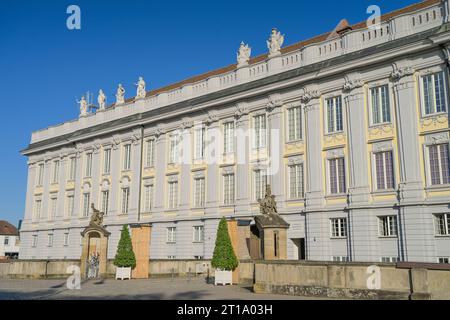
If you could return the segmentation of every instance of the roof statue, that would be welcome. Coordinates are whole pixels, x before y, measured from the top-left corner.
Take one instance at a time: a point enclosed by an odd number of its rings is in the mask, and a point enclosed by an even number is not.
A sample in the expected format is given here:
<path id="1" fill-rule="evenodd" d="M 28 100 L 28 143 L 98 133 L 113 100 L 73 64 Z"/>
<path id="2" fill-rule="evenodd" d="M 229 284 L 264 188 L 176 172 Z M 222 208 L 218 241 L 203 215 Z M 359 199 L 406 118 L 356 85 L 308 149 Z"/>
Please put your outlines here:
<path id="1" fill-rule="evenodd" d="M 76 102 L 79 104 L 80 104 L 80 117 L 83 117 L 87 115 L 88 111 L 88 105 L 86 100 L 84 96 L 82 96 L 81 100 Z"/>
<path id="2" fill-rule="evenodd" d="M 125 93 L 125 89 L 123 88 L 122 84 L 119 84 L 116 95 L 116 105 L 117 105 L 125 103 L 125 99 L 124 97 Z"/>
<path id="3" fill-rule="evenodd" d="M 104 110 L 105 109 L 106 101 L 106 97 L 102 89 L 100 89 L 99 92 L 98 99 L 97 99 L 99 107 L 100 110 Z"/>
<path id="4" fill-rule="evenodd" d="M 137 84 L 137 92 L 136 99 L 140 99 L 145 98 L 146 94 L 146 90 L 145 88 L 146 84 L 143 78 L 144 77 L 139 77 L 139 80 Z"/>
<path id="5" fill-rule="evenodd" d="M 238 67 L 246 66 L 249 64 L 249 60 L 251 55 L 251 48 L 247 45 L 249 44 L 244 44 L 244 42 L 241 42 L 237 55 L 237 59 Z"/>
<path id="6" fill-rule="evenodd" d="M 91 207 L 93 212 L 91 216 L 90 224 L 88 224 L 92 227 L 98 227 L 103 228 L 103 219 L 104 213 L 99 211 L 100 210 L 95 209 L 94 204 L 91 204 Z"/>
<path id="7" fill-rule="evenodd" d="M 282 34 L 275 28 L 273 28 L 272 31 L 271 35 L 268 41 L 267 40 L 267 44 L 269 51 L 269 58 L 272 57 L 276 56 L 281 54 L 281 48 L 283 44 L 284 40 L 284 35 L 280 35 Z"/>
<path id="8" fill-rule="evenodd" d="M 266 185 L 266 191 L 264 199 L 259 199 L 258 201 L 260 205 L 260 210 L 261 214 L 277 214 L 277 205 L 275 200 L 275 196 L 271 194 L 271 189 L 270 185 Z"/>

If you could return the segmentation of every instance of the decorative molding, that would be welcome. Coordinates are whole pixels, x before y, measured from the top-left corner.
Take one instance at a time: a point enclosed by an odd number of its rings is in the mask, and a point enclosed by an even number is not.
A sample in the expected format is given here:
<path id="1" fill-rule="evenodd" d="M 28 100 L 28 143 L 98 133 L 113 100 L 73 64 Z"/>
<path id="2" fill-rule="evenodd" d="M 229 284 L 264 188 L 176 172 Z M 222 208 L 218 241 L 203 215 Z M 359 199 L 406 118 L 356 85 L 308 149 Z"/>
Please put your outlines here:
<path id="1" fill-rule="evenodd" d="M 236 119 L 240 119 L 242 116 L 247 115 L 249 114 L 249 110 L 248 105 L 246 102 L 240 102 L 236 104 L 235 109 L 235 117 Z"/>
<path id="2" fill-rule="evenodd" d="M 343 148 L 339 148 L 337 149 L 332 149 L 327 151 L 327 159 L 331 159 L 343 157 L 345 156 L 345 153 Z"/>
<path id="3" fill-rule="evenodd" d="M 390 76 L 392 80 L 397 82 L 398 81 L 404 77 L 409 76 L 414 74 L 414 70 L 413 68 L 409 66 L 405 67 L 400 67 L 400 68 L 395 65 L 393 65 L 393 70 Z"/>
<path id="4" fill-rule="evenodd" d="M 313 90 L 315 91 L 309 91 L 304 93 L 300 98 L 301 102 L 305 104 L 309 104 L 311 100 L 318 99 L 321 97 L 321 93 L 317 90 Z"/>
<path id="5" fill-rule="evenodd" d="M 385 142 L 374 143 L 372 146 L 372 152 L 375 153 L 380 152 L 391 151 L 393 148 L 392 141 L 383 141 Z"/>
<path id="6" fill-rule="evenodd" d="M 283 100 L 281 94 L 277 93 L 275 94 L 273 94 L 269 95 L 268 99 L 268 103 L 266 108 L 267 112 L 271 112 L 276 108 L 281 107 L 283 104 Z"/>
<path id="7" fill-rule="evenodd" d="M 358 79 L 354 80 L 347 80 L 343 86 L 343 91 L 346 92 L 350 92 L 357 88 L 359 88 L 363 87 L 364 83 L 362 80 Z"/>
<path id="8" fill-rule="evenodd" d="M 424 118 L 423 117 L 420 121 L 421 128 L 425 130 L 426 129 L 429 127 L 437 126 L 438 125 L 447 124 L 449 119 L 447 114 L 442 114 L 438 115 Z"/>
<path id="9" fill-rule="evenodd" d="M 443 132 L 434 134 L 427 135 L 425 136 L 425 140 L 426 144 L 435 144 L 448 143 L 450 140 L 449 132 Z"/>

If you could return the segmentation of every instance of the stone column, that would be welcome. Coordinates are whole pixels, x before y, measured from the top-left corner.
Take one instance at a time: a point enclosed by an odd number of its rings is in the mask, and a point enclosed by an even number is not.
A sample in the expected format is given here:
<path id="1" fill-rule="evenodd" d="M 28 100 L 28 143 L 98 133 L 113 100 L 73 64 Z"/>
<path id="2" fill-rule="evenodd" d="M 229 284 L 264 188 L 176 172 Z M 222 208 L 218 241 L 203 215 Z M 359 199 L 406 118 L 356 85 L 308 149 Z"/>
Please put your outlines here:
<path id="1" fill-rule="evenodd" d="M 208 142 L 206 150 L 207 171 L 206 180 L 206 214 L 217 214 L 218 212 L 219 202 L 218 193 L 220 189 L 220 179 L 218 178 L 219 168 L 218 162 L 220 154 L 220 149 L 219 145 L 220 141 L 220 131 L 219 122 L 215 120 L 210 122 L 207 129 L 207 136 Z"/>
<path id="2" fill-rule="evenodd" d="M 28 167 L 27 188 L 25 206 L 25 213 L 24 218 L 23 227 L 26 227 L 32 221 L 34 208 L 33 193 L 34 195 L 34 187 L 36 179 L 36 163 L 32 163 L 31 161 L 28 161 Z"/>
<path id="3" fill-rule="evenodd" d="M 324 200 L 323 171 L 322 167 L 323 163 L 322 156 L 322 135 L 321 128 L 320 101 L 320 93 L 316 91 L 312 92 L 309 92 L 302 96 L 302 101 L 305 105 L 305 109 L 306 144 L 306 159 L 305 174 L 307 181 L 306 196 L 306 209 L 308 210 L 321 209 L 324 205 Z"/>
<path id="4" fill-rule="evenodd" d="M 190 198 L 193 193 L 191 189 L 191 177 L 190 164 L 192 161 L 192 141 L 194 141 L 192 132 L 190 129 L 192 128 L 191 124 L 188 125 L 184 124 L 184 126 L 181 130 L 181 139 L 180 150 L 179 165 L 181 169 L 180 176 L 178 181 L 179 185 L 179 205 L 178 209 L 180 215 L 187 214 L 190 209 Z"/>
<path id="5" fill-rule="evenodd" d="M 248 110 L 245 104 L 243 102 L 237 106 L 236 117 L 237 118 L 236 125 L 235 150 L 235 154 L 237 165 L 235 180 L 236 198 L 236 215 L 249 215 L 251 211 L 250 208 L 250 200 L 249 179 L 250 175 L 249 156 L 249 138 L 250 140 L 249 131 L 249 119 Z"/>
<path id="6" fill-rule="evenodd" d="M 155 182 L 154 201 L 154 205 L 155 213 L 163 213 L 165 205 L 164 203 L 166 186 L 165 185 L 166 159 L 166 142 L 167 138 L 165 133 L 158 131 L 156 135 L 156 145 L 155 147 L 157 160 L 155 164 L 156 176 Z"/>
<path id="7" fill-rule="evenodd" d="M 118 205 L 120 205 L 118 199 L 120 199 L 120 192 L 119 183 L 121 170 L 120 165 L 121 167 L 121 152 L 120 145 L 118 139 L 113 139 L 111 151 L 110 173 L 111 177 L 110 195 L 109 196 L 110 198 L 108 211 L 108 218 L 116 216 L 120 214 Z"/>
<path id="8" fill-rule="evenodd" d="M 348 185 L 349 195 L 349 199 L 350 205 L 367 204 L 369 200 L 369 183 L 367 171 L 369 165 L 367 152 L 366 121 L 364 106 L 364 94 L 363 83 L 360 81 L 351 81 L 344 84 L 344 89 L 347 93 L 344 98 L 345 108 L 346 106 L 347 131 L 349 154 L 348 164 L 350 180 Z"/>
<path id="9" fill-rule="evenodd" d="M 139 204 L 140 199 L 141 195 L 142 175 L 142 149 L 143 133 L 141 129 L 137 129 L 133 131 L 131 150 L 131 172 L 133 172 L 133 176 L 130 185 L 130 191 L 129 208 L 128 219 L 129 223 L 138 221 L 140 209 Z"/>
<path id="10" fill-rule="evenodd" d="M 418 125 L 416 107 L 415 79 L 413 70 L 408 67 L 403 69 L 399 69 L 393 72 L 392 76 L 395 81 L 394 90 L 397 133 L 398 133 L 398 150 L 400 162 L 400 201 L 404 203 L 423 200 L 423 188 L 420 165 L 420 147 L 418 139 Z"/>

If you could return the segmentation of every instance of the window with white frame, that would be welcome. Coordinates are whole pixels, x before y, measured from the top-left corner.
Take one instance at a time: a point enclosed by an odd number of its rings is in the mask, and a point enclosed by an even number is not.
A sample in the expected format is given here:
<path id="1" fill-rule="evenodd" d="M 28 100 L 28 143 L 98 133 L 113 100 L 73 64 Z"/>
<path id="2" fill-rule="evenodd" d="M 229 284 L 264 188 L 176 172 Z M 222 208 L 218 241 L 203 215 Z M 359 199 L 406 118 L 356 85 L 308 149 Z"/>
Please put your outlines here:
<path id="1" fill-rule="evenodd" d="M 155 140 L 153 139 L 149 139 L 151 140 L 147 140 L 146 145 L 146 167 L 154 167 L 155 161 Z"/>
<path id="2" fill-rule="evenodd" d="M 121 208 L 121 213 L 124 214 L 128 214 L 129 206 L 130 188 L 128 187 L 124 187 L 126 188 L 122 188 Z"/>
<path id="3" fill-rule="evenodd" d="M 83 212 L 83 217 L 88 217 L 89 215 L 90 197 L 90 193 L 83 193 L 83 209 L 82 214 Z"/>
<path id="4" fill-rule="evenodd" d="M 35 214 L 34 212 L 35 219 L 39 219 L 41 217 L 42 201 L 41 199 L 37 199 L 36 201 L 35 199 Z"/>
<path id="5" fill-rule="evenodd" d="M 65 232 L 64 235 L 63 246 L 68 246 L 69 244 L 69 232 Z"/>
<path id="6" fill-rule="evenodd" d="M 225 205 L 229 205 L 234 204 L 235 198 L 235 177 L 233 173 L 228 173 L 223 175 L 223 201 Z"/>
<path id="7" fill-rule="evenodd" d="M 442 214 L 436 214 L 435 217 L 435 229 L 436 235 L 441 236 L 449 236 L 450 234 L 450 215 L 449 213 L 446 213 Z"/>
<path id="8" fill-rule="evenodd" d="M 53 233 L 49 233 L 47 236 L 47 245 L 48 247 L 52 247 L 53 245 Z"/>
<path id="9" fill-rule="evenodd" d="M 74 211 L 74 197 L 73 195 L 69 195 L 67 196 L 66 209 L 66 216 L 69 217 L 73 215 Z"/>
<path id="10" fill-rule="evenodd" d="M 399 258 L 397 257 L 381 257 L 381 262 L 386 263 L 395 263 L 399 261 Z"/>
<path id="11" fill-rule="evenodd" d="M 58 183 L 59 172 L 60 162 L 59 160 L 55 160 L 53 163 L 52 184 L 53 182 L 54 184 Z"/>
<path id="12" fill-rule="evenodd" d="M 178 162 L 179 156 L 179 135 L 175 134 L 169 136 L 169 164 L 174 164 Z"/>
<path id="13" fill-rule="evenodd" d="M 111 161 L 111 149 L 105 149 L 104 152 L 104 156 L 103 161 L 104 159 L 103 166 L 103 174 L 108 174 L 110 173 Z"/>
<path id="14" fill-rule="evenodd" d="M 293 164 L 295 165 L 290 165 L 288 166 L 289 172 L 289 198 L 292 199 L 296 199 L 303 198 L 304 196 L 304 177 L 303 164 Z"/>
<path id="15" fill-rule="evenodd" d="M 75 180 L 76 172 L 76 157 L 71 157 L 69 161 L 69 180 L 71 180 L 71 181 Z"/>
<path id="16" fill-rule="evenodd" d="M 147 213 L 151 211 L 153 204 L 153 186 L 152 184 L 150 185 L 145 185 L 144 188 L 144 206 L 143 211 Z"/>
<path id="17" fill-rule="evenodd" d="M 326 99 L 327 113 L 327 133 L 334 133 L 343 131 L 343 121 L 342 104 L 342 100 L 341 96 L 337 96 L 332 98 Z"/>
<path id="18" fill-rule="evenodd" d="M 9 245 L 9 237 L 7 236 L 5 236 L 4 241 L 4 245 L 7 246 Z"/>
<path id="19" fill-rule="evenodd" d="M 125 146 L 124 144 L 123 165 L 123 170 L 125 170 L 126 171 L 131 169 L 131 144 L 126 144 Z"/>
<path id="20" fill-rule="evenodd" d="M 380 216 L 382 217 L 378 217 L 379 221 L 379 235 L 382 237 L 396 237 L 397 235 L 397 216 Z"/>
<path id="21" fill-rule="evenodd" d="M 49 215 L 50 220 L 54 220 L 56 219 L 57 209 L 57 199 L 56 197 L 52 197 L 50 200 L 50 217 Z"/>
<path id="22" fill-rule="evenodd" d="M 450 257 L 438 257 L 438 263 L 443 264 L 449 264 L 450 262 Z"/>
<path id="23" fill-rule="evenodd" d="M 377 190 L 385 190 L 394 188 L 394 179 L 393 164 L 393 160 L 392 151 L 386 151 L 382 152 L 378 152 L 374 153 L 375 167 L 376 182 Z"/>
<path id="24" fill-rule="evenodd" d="M 441 185 L 450 183 L 450 167 L 449 144 L 444 142 L 443 144 L 439 144 L 433 145 L 428 146 L 428 158 L 429 162 L 430 182 L 431 185 Z"/>
<path id="25" fill-rule="evenodd" d="M 107 215 L 109 210 L 109 190 L 103 190 L 101 193 L 101 211 L 105 214 L 103 215 Z"/>
<path id="26" fill-rule="evenodd" d="M 347 236 L 347 219 L 345 218 L 332 218 L 331 220 L 330 218 L 331 232 L 331 237 L 334 238 L 346 238 Z"/>
<path id="27" fill-rule="evenodd" d="M 176 243 L 176 227 L 168 227 L 167 229 L 167 233 L 166 242 L 169 243 Z"/>
<path id="28" fill-rule="evenodd" d="M 91 177 L 92 173 L 92 153 L 88 153 L 86 154 L 85 163 L 85 177 Z"/>
<path id="29" fill-rule="evenodd" d="M 194 226 L 193 229 L 193 242 L 197 242 L 197 243 L 205 241 L 204 240 L 204 227 L 202 226 Z"/>
<path id="30" fill-rule="evenodd" d="M 263 113 L 263 115 L 257 115 L 253 117 L 254 123 L 254 149 L 258 149 L 266 147 L 266 117 Z"/>
<path id="31" fill-rule="evenodd" d="M 254 170 L 254 200 L 258 201 L 258 200 L 263 198 L 265 194 L 265 191 L 267 183 L 267 178 L 266 171 L 261 169 L 257 169 L 259 170 Z"/>
<path id="32" fill-rule="evenodd" d="M 175 260 L 176 258 L 176 256 L 174 255 L 169 255 L 168 254 L 167 259 L 171 260 Z"/>
<path id="33" fill-rule="evenodd" d="M 303 139 L 302 138 L 302 117 L 301 108 L 302 107 L 298 106 L 297 107 L 293 107 L 288 109 L 288 140 L 289 142 L 299 140 Z"/>
<path id="34" fill-rule="evenodd" d="M 334 262 L 347 262 L 349 261 L 349 257 L 347 256 L 333 256 L 332 259 Z"/>
<path id="35" fill-rule="evenodd" d="M 35 248 L 37 247 L 38 243 L 38 235 L 33 235 L 32 238 L 32 247 Z"/>
<path id="36" fill-rule="evenodd" d="M 234 152 L 234 122 L 226 122 L 228 123 L 224 123 L 223 128 L 224 126 L 224 152 L 225 154 L 229 154 Z"/>
<path id="37" fill-rule="evenodd" d="M 44 171 L 44 164 L 42 163 L 38 165 L 38 171 L 37 180 L 36 184 L 39 186 L 41 186 L 43 185 Z"/>
<path id="38" fill-rule="evenodd" d="M 168 208 L 171 209 L 175 209 L 178 205 L 178 181 L 169 181 L 168 184 Z"/>
<path id="39" fill-rule="evenodd" d="M 195 128 L 194 132 L 195 140 L 195 153 L 194 151 L 195 159 L 198 160 L 203 159 L 205 154 L 205 130 L 204 126 L 199 128 Z"/>
<path id="40" fill-rule="evenodd" d="M 194 206 L 197 207 L 203 207 L 205 203 L 205 179 L 204 177 L 194 178 Z"/>
<path id="41" fill-rule="evenodd" d="M 204 256 L 195 255 L 194 258 L 196 260 L 203 260 L 204 258 Z"/>
<path id="42" fill-rule="evenodd" d="M 345 166 L 344 156 L 339 158 L 331 159 L 328 160 L 329 168 L 329 183 L 330 187 L 329 190 L 330 194 L 341 194 L 346 192 Z"/>
<path id="43" fill-rule="evenodd" d="M 391 121 L 390 103 L 389 94 L 389 89 L 388 85 L 385 85 L 376 87 L 370 89 L 371 107 L 371 124 L 375 125 L 383 123 L 390 123 Z"/>
<path id="44" fill-rule="evenodd" d="M 423 111 L 425 115 L 430 115 L 438 113 L 446 112 L 447 108 L 447 90 L 446 86 L 445 75 L 443 71 L 432 74 L 426 75 L 422 77 L 423 99 Z"/>

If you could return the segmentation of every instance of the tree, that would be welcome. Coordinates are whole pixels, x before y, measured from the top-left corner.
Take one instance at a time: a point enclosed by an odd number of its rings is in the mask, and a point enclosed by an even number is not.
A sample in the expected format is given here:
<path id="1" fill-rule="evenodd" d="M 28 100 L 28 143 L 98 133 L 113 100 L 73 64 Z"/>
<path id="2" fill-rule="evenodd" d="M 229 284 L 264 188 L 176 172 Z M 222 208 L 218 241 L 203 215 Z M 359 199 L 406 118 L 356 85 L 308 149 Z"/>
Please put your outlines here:
<path id="1" fill-rule="evenodd" d="M 121 238 L 120 238 L 116 254 L 114 261 L 114 265 L 117 267 L 128 267 L 135 268 L 136 264 L 136 259 L 134 254 L 131 240 L 128 228 L 128 225 L 124 225 L 121 232 Z"/>
<path id="2" fill-rule="evenodd" d="M 227 222 L 223 216 L 219 223 L 213 256 L 211 263 L 212 267 L 222 270 L 233 271 L 237 268 L 239 262 L 234 252 L 229 235 L 228 231 Z"/>

